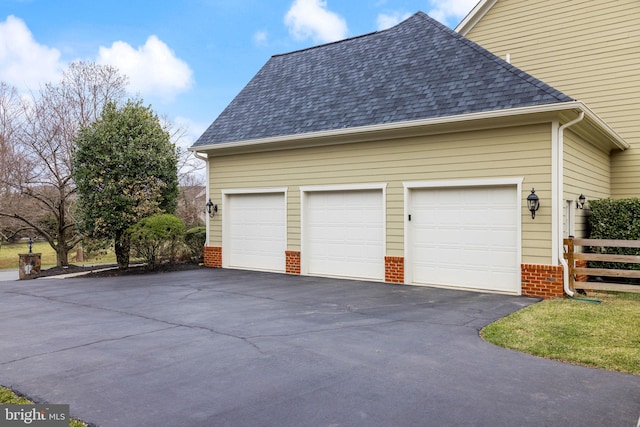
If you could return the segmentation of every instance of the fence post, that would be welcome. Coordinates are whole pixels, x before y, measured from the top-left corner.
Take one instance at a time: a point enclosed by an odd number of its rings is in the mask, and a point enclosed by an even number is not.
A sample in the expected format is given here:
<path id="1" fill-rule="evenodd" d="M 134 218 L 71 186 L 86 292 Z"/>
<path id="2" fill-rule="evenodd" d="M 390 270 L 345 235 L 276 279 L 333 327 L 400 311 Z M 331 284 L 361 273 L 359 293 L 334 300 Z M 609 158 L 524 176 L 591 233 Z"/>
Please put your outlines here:
<path id="1" fill-rule="evenodd" d="M 574 282 L 574 270 L 575 266 L 574 253 L 574 238 L 570 235 L 569 238 L 565 240 L 567 243 L 567 261 L 569 269 L 569 287 L 572 291 L 575 289 Z"/>

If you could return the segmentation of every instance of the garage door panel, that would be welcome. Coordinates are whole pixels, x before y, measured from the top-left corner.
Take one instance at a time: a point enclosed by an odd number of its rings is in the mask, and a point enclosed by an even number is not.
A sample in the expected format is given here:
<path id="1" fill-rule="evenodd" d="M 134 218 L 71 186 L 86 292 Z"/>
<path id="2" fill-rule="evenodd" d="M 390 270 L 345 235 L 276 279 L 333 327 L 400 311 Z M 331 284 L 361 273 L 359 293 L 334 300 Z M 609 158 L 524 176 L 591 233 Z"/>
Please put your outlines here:
<path id="1" fill-rule="evenodd" d="M 413 189 L 411 195 L 410 247 L 413 282 L 419 283 L 513 292 L 520 292 L 517 226 L 518 199 L 516 186 L 494 187 L 441 188 Z"/>
<path id="2" fill-rule="evenodd" d="M 229 252 L 228 262 L 230 267 L 275 271 L 284 271 L 285 265 L 286 232 L 285 225 L 285 201 L 283 193 L 267 193 L 263 194 L 247 194 L 229 195 L 228 200 L 228 215 L 224 217 L 229 221 L 229 231 L 228 246 L 225 250 Z"/>
<path id="3" fill-rule="evenodd" d="M 304 237 L 305 245 L 303 254 L 310 274 L 326 275 L 357 278 L 380 279 L 384 278 L 384 216 L 381 190 L 368 190 L 364 191 L 333 191 L 311 192 L 306 195 L 304 226 L 307 231 Z"/>

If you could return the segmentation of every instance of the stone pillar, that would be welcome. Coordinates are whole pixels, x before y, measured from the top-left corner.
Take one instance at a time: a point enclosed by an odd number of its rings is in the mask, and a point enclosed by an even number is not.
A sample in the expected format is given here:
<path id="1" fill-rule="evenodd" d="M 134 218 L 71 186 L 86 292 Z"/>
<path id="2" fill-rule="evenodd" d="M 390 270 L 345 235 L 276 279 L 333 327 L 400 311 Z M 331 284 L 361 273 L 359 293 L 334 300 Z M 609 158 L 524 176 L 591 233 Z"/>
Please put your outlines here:
<path id="1" fill-rule="evenodd" d="M 41 253 L 29 253 L 25 254 L 19 254 L 19 280 L 33 279 L 38 278 L 41 270 Z"/>

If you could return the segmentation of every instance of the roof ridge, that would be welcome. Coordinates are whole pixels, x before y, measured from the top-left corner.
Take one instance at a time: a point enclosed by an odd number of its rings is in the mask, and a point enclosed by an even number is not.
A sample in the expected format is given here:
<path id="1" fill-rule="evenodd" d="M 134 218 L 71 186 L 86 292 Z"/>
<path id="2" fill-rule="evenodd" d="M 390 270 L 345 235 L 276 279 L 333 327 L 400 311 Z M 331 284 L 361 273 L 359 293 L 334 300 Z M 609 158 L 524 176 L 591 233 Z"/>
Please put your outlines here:
<path id="1" fill-rule="evenodd" d="M 362 38 L 381 33 L 389 29 L 384 29 L 386 30 L 375 31 L 368 33 L 339 40 L 309 47 L 295 50 L 293 51 L 277 54 L 272 55 L 272 58 L 286 56 L 299 53 L 318 49 L 333 45 L 339 44 Z"/>
<path id="2" fill-rule="evenodd" d="M 298 135 L 306 133 L 480 112 L 548 104 L 566 104 L 573 99 L 507 62 L 422 12 L 418 12 L 407 19 L 387 29 L 274 56 L 262 67 L 196 142 L 197 145 L 247 140 L 283 135 Z"/>
<path id="3" fill-rule="evenodd" d="M 391 27 L 382 30 L 378 30 L 363 34 L 355 36 L 349 37 L 343 39 L 299 49 L 287 52 L 272 55 L 272 58 L 280 57 L 299 53 L 313 50 L 325 47 L 355 40 L 387 32 L 402 24 L 406 21 L 416 16 L 420 16 L 424 17 L 427 16 L 424 12 L 419 11 L 410 17 L 398 23 Z"/>

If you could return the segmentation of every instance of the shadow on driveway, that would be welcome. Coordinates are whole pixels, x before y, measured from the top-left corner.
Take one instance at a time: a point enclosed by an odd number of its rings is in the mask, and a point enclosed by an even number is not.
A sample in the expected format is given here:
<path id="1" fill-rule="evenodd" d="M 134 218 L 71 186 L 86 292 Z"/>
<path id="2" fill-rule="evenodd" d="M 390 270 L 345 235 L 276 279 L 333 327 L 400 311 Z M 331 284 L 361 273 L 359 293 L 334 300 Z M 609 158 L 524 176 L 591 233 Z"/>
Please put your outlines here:
<path id="1" fill-rule="evenodd" d="M 635 426 L 640 412 L 640 377 L 554 362 L 498 348 L 479 339 L 477 330 L 490 322 L 536 301 L 530 298 L 399 285 L 217 269 L 204 269 L 176 273 L 97 279 L 79 278 L 0 283 L 0 382 L 40 402 L 70 404 L 72 415 L 100 426 L 448 426 Z"/>

